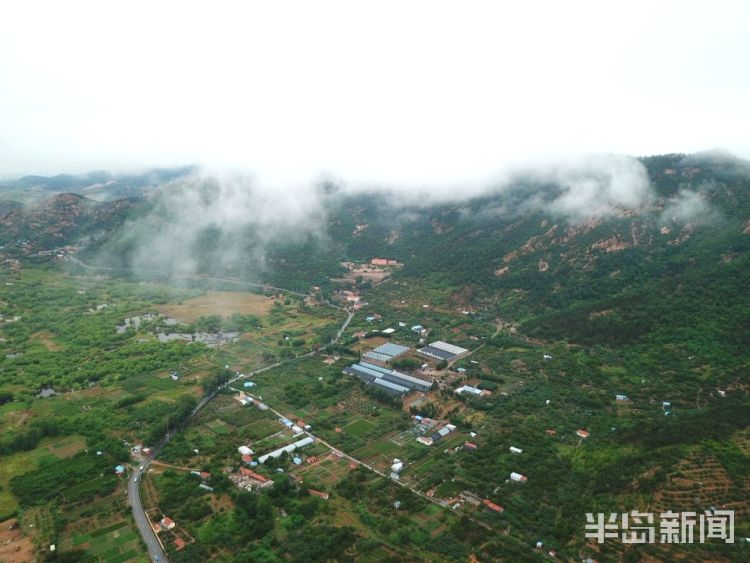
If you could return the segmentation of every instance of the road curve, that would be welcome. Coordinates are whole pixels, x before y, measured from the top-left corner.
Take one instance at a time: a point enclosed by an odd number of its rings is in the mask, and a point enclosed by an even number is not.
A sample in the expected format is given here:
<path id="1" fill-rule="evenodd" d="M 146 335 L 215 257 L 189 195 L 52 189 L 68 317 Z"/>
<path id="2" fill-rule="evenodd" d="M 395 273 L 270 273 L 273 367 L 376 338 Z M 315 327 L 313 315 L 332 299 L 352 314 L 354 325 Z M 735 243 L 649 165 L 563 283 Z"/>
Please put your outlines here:
<path id="1" fill-rule="evenodd" d="M 162 440 L 159 445 L 154 447 L 152 453 L 139 464 L 142 469 L 135 470 L 128 480 L 128 496 L 134 519 L 143 540 L 147 547 L 151 561 L 163 563 L 168 561 L 162 545 L 152 527 L 141 502 L 139 486 L 142 474 L 146 472 L 150 464 L 158 455 L 171 438 L 171 431 Z M 176 277 L 187 279 L 226 282 L 244 286 L 275 290 L 304 297 L 306 294 L 283 288 L 261 283 L 247 282 L 239 280 L 204 276 L 193 276 L 185 275 Z M 263 372 L 293 361 L 315 355 L 317 351 L 313 350 L 308 353 L 263 367 L 242 376 L 236 376 L 222 386 L 225 387 L 243 377 Z M 340 311 L 346 311 L 348 315 L 330 343 L 332 345 L 338 342 L 354 316 L 354 312 L 342 308 L 329 301 L 325 301 L 326 305 Z M 127 268 L 110 268 L 93 266 L 85 263 L 76 257 L 68 256 L 69 260 L 82 267 L 95 270 L 116 271 L 131 271 Z M 218 389 L 200 400 L 190 416 L 192 418 L 217 395 Z"/>
<path id="2" fill-rule="evenodd" d="M 158 562 L 166 562 L 168 561 L 161 544 L 154 531 L 142 505 L 140 497 L 139 483 L 142 473 L 141 469 L 136 469 L 131 475 L 128 480 L 128 492 L 129 502 L 132 508 L 132 513 L 138 529 L 143 540 L 146 545 L 151 561 Z M 154 458 L 155 452 L 148 457 L 141 464 L 145 472 L 149 465 Z"/>

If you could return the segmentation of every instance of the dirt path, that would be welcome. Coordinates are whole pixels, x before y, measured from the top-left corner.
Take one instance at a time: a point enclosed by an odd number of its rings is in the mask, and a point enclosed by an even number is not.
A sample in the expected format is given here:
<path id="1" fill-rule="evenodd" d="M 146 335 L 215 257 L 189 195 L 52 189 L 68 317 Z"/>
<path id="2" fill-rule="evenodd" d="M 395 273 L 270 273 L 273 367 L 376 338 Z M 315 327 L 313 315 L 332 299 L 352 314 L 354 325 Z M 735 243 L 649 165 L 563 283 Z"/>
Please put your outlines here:
<path id="1" fill-rule="evenodd" d="M 157 460 L 151 461 L 151 465 L 181 470 L 188 471 L 202 471 L 198 468 L 192 468 L 181 466 L 174 465 L 163 462 Z"/>

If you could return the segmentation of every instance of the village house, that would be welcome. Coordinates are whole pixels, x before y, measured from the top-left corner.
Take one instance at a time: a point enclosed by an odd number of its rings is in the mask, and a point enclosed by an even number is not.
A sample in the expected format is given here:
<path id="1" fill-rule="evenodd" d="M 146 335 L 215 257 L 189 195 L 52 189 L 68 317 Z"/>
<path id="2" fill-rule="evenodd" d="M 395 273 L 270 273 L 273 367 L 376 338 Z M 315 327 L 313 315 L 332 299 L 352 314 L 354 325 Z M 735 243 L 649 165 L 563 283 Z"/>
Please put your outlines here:
<path id="1" fill-rule="evenodd" d="M 500 513 L 504 511 L 503 507 L 497 504 L 492 502 L 488 499 L 484 499 L 483 503 L 487 509 L 493 512 Z"/>
<path id="2" fill-rule="evenodd" d="M 273 481 L 264 476 L 257 473 L 243 466 L 239 467 L 240 479 L 235 481 L 236 484 L 242 488 L 248 489 L 251 488 L 264 488 L 273 485 Z"/>
<path id="3" fill-rule="evenodd" d="M 160 522 L 162 529 L 167 530 L 171 530 L 175 528 L 176 524 L 172 519 L 166 516 L 164 516 Z"/>
<path id="4" fill-rule="evenodd" d="M 356 303 L 360 301 L 361 297 L 359 293 L 355 291 L 345 290 L 344 290 L 342 294 L 343 294 L 345 300 L 349 302 Z"/>
<path id="5" fill-rule="evenodd" d="M 394 259 L 378 258 L 373 258 L 370 262 L 371 265 L 376 266 L 391 266 L 398 265 L 398 261 Z"/>

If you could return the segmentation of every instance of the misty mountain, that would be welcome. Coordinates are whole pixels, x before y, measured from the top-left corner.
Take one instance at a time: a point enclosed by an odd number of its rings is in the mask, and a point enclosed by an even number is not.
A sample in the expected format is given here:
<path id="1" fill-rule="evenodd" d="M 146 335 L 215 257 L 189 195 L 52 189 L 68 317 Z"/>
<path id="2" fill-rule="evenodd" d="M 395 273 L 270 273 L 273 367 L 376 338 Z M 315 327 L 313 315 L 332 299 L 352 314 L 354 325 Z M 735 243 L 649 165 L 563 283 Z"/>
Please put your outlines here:
<path id="1" fill-rule="evenodd" d="M 502 317 L 523 323 L 528 334 L 587 342 L 626 343 L 664 335 L 671 330 L 706 330 L 706 337 L 728 350 L 749 343 L 744 287 L 750 286 L 750 164 L 723 154 L 649 156 L 635 163 L 609 162 L 570 172 L 520 175 L 501 189 L 464 198 L 448 197 L 418 200 L 383 191 L 351 191 L 331 183 L 292 198 L 264 192 L 242 181 L 195 176 L 167 184 L 147 200 L 126 200 L 101 205 L 76 196 L 54 199 L 33 211 L 15 209 L 1 220 L 7 233 L 43 232 L 37 243 L 75 239 L 75 235 L 98 233 L 80 255 L 93 264 L 146 274 L 207 274 L 263 281 L 298 289 L 320 284 L 327 292 L 337 287 L 328 280 L 342 274 L 341 261 L 367 261 L 376 256 L 396 258 L 405 265 L 393 276 L 396 282 L 417 281 L 452 291 L 451 307 L 484 306 Z M 711 325 L 700 327 L 691 320 L 697 317 Z M 731 300 L 739 305 L 729 310 L 723 305 Z"/>
<path id="2" fill-rule="evenodd" d="M 186 166 L 171 168 L 156 168 L 137 173 L 113 173 L 106 171 L 94 171 L 78 175 L 62 174 L 51 176 L 29 175 L 17 179 L 0 182 L 0 194 L 11 192 L 23 197 L 46 197 L 55 193 L 74 193 L 98 200 L 110 200 L 127 197 L 140 196 L 166 183 L 184 178 L 197 171 L 195 166 Z"/>

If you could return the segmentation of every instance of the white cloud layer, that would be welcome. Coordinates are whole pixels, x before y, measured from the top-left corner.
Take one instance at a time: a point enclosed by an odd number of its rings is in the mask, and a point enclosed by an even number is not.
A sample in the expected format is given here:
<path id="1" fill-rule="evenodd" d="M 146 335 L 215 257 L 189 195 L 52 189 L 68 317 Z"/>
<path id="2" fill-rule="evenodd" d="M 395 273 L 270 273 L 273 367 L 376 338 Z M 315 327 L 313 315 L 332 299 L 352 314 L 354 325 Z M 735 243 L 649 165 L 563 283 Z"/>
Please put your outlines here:
<path id="1" fill-rule="evenodd" d="M 508 167 L 593 153 L 645 154 L 694 151 L 720 146 L 750 158 L 750 73 L 744 72 L 750 47 L 749 2 L 529 2 L 523 3 L 422 1 L 362 3 L 346 1 L 296 2 L 31 2 L 3 3 L 0 19 L 0 173 L 53 173 L 191 163 L 251 172 L 259 184 L 280 187 L 329 175 L 351 184 L 380 184 L 409 187 L 481 185 L 501 177 Z"/>

